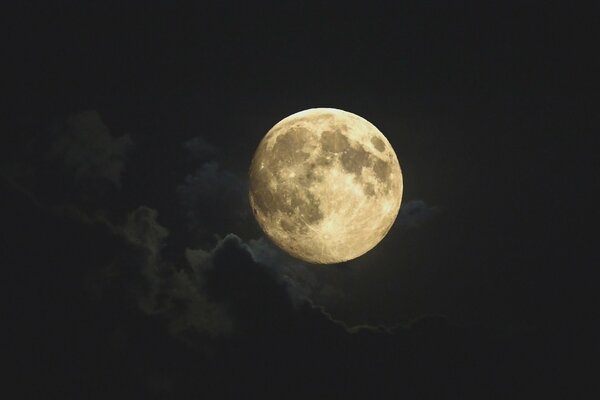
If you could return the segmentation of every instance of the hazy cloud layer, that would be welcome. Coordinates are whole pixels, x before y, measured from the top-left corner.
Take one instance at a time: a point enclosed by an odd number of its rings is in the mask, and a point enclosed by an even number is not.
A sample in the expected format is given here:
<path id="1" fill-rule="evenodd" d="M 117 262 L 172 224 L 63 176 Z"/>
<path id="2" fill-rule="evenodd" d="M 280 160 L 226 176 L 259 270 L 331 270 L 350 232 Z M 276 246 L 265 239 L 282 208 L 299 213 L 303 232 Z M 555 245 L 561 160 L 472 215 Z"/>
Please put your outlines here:
<path id="1" fill-rule="evenodd" d="M 99 274 L 95 274 L 90 278 L 103 282 L 101 286 L 95 285 L 95 291 L 111 290 L 111 286 L 121 287 L 128 291 L 141 311 L 164 322 L 173 336 L 186 341 L 194 346 L 202 344 L 189 338 L 198 334 L 212 336 L 224 334 L 232 331 L 232 322 L 225 309 L 222 305 L 209 300 L 205 294 L 203 273 L 211 264 L 211 253 L 200 250 L 187 250 L 186 255 L 188 262 L 180 265 L 170 260 L 165 260 L 161 254 L 165 239 L 169 236 L 168 230 L 159 223 L 157 210 L 142 206 L 129 213 L 123 225 L 112 223 L 103 217 L 91 217 L 75 209 L 70 209 L 68 214 L 87 224 L 97 224 L 107 227 L 109 233 L 124 241 L 130 250 L 126 253 L 120 253 Z"/>
<path id="2" fill-rule="evenodd" d="M 409 229 L 418 228 L 429 222 L 441 212 L 440 208 L 436 206 L 431 206 L 422 200 L 413 200 L 402 204 L 395 224 L 402 229 Z"/>
<path id="3" fill-rule="evenodd" d="M 95 178 L 105 179 L 120 187 L 122 172 L 125 164 L 126 156 L 133 143 L 129 135 L 125 135 L 114 138 L 96 110 L 92 110 L 73 115 L 67 119 L 65 127 L 59 133 L 50 150 L 51 156 L 62 160 L 66 168 L 76 179 Z"/>
<path id="4" fill-rule="evenodd" d="M 237 174 L 225 169 L 214 159 L 203 164 L 194 172 L 185 177 L 184 181 L 177 189 L 181 205 L 186 217 L 189 227 L 193 230 L 213 230 L 209 233 L 217 233 L 224 234 L 238 227 L 241 222 L 246 222 L 249 215 L 248 188 L 248 181 Z"/>
<path id="5" fill-rule="evenodd" d="M 228 234 L 210 249 L 186 249 L 184 254 L 185 264 L 177 264 L 162 257 L 161 250 L 170 232 L 158 222 L 158 214 L 156 210 L 143 206 L 129 213 L 123 225 L 114 224 L 101 217 L 90 217 L 76 210 L 74 215 L 82 222 L 107 226 L 110 233 L 123 239 L 132 249 L 131 255 L 115 260 L 110 272 L 114 272 L 114 267 L 128 269 L 129 288 L 140 309 L 145 313 L 165 321 L 171 334 L 195 346 L 202 345 L 193 339 L 194 333 L 211 336 L 235 333 L 290 329 L 296 314 L 310 313 L 312 318 L 322 319 L 322 323 L 334 323 L 337 329 L 346 328 L 343 324 L 334 320 L 320 307 L 313 306 L 310 299 L 312 291 L 324 290 L 306 265 L 287 256 L 264 240 L 253 240 L 247 243 L 234 234 Z"/>
<path id="6" fill-rule="evenodd" d="M 186 149 L 194 158 L 199 159 L 205 159 L 214 157 L 217 154 L 218 150 L 215 146 L 209 143 L 202 136 L 198 136 L 190 139 L 183 144 L 184 149 Z"/>
<path id="7" fill-rule="evenodd" d="M 280 278 L 287 284 L 287 288 L 293 301 L 297 304 L 302 303 L 308 300 L 343 300 L 344 294 L 341 290 L 336 288 L 320 279 L 313 270 L 314 267 L 290 256 L 264 237 L 260 237 L 262 238 L 249 240 L 247 246 L 255 260 L 274 270 Z"/>
<path id="8" fill-rule="evenodd" d="M 248 244 L 234 234 L 227 235 L 211 249 L 185 249 L 185 259 L 188 265 L 176 265 L 161 257 L 161 249 L 169 232 L 157 221 L 158 213 L 154 210 L 143 206 L 130 213 L 124 225 L 118 226 L 107 223 L 113 233 L 125 239 L 139 254 L 138 274 L 133 280 L 131 287 L 142 311 L 166 321 L 170 333 L 189 342 L 191 331 L 211 336 L 224 334 L 292 329 L 298 322 L 293 322 L 297 316 L 308 312 L 313 318 L 322 319 L 322 323 L 333 323 L 338 329 L 345 328 L 343 324 L 332 319 L 322 308 L 313 306 L 310 300 L 311 291 L 319 287 L 314 276 L 307 270 L 307 266 L 284 255 L 263 240 L 253 240 Z"/>

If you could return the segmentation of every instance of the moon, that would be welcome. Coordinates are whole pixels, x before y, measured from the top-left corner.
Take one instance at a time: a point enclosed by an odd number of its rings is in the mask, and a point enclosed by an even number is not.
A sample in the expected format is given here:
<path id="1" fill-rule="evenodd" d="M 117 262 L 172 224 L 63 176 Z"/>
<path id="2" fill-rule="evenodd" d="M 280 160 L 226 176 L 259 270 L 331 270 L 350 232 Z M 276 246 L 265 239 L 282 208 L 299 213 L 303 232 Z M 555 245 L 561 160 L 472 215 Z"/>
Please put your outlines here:
<path id="1" fill-rule="evenodd" d="M 358 115 L 334 108 L 312 108 L 288 116 L 271 128 L 259 144 L 251 163 L 249 198 L 253 213 L 261 228 L 276 245 L 294 257 L 314 264 L 333 264 L 353 259 L 362 255 L 377 245 L 385 236 L 395 221 L 401 204 L 403 181 L 399 161 L 390 143 L 374 125 Z"/>

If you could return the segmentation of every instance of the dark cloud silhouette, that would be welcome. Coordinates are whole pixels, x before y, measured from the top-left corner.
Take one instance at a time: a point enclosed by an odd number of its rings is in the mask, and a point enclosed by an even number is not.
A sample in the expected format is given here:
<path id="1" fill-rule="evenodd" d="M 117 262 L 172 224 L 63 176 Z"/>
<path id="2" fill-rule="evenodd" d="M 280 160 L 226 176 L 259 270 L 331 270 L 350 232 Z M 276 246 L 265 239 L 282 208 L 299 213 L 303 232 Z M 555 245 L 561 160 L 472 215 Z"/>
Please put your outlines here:
<path id="1" fill-rule="evenodd" d="M 422 200 L 412 200 L 402 204 L 396 222 L 395 222 L 400 229 L 409 229 L 418 228 L 431 221 L 437 215 L 442 211 L 438 206 L 431 206 Z"/>
<path id="2" fill-rule="evenodd" d="M 232 235 L 228 235 L 220 242 L 212 253 L 212 266 L 206 273 L 206 291 L 210 299 L 225 303 L 239 329 L 243 332 L 268 332 L 275 333 L 290 327 L 293 306 L 283 281 L 279 280 L 275 272 L 256 262 L 249 250 L 239 237 Z"/>
<path id="3" fill-rule="evenodd" d="M 184 148 L 189 151 L 192 156 L 197 159 L 206 159 L 214 157 L 219 150 L 213 145 L 207 142 L 206 139 L 200 136 L 196 136 L 183 143 Z"/>
<path id="4" fill-rule="evenodd" d="M 186 335 L 191 331 L 201 334 L 214 335 L 226 333 L 231 330 L 231 321 L 221 305 L 208 300 L 203 288 L 203 275 L 211 260 L 211 255 L 201 250 L 191 252 L 197 261 L 199 252 L 205 255 L 201 262 L 191 263 L 192 268 L 188 269 L 175 265 L 172 261 L 164 260 L 160 252 L 169 233 L 157 220 L 158 214 L 156 210 L 142 206 L 128 215 L 126 222 L 122 227 L 108 224 L 113 232 L 131 244 L 143 256 L 143 261 L 137 265 L 138 271 L 131 285 L 139 306 L 146 313 L 157 317 L 167 323 L 169 330 L 173 335 L 187 340 Z"/>
<path id="5" fill-rule="evenodd" d="M 382 327 L 360 326 L 349 328 L 342 323 L 331 318 L 322 308 L 313 306 L 308 300 L 295 305 L 291 300 L 286 281 L 273 269 L 261 264 L 253 257 L 252 248 L 235 235 L 228 235 L 211 251 L 209 268 L 205 270 L 205 289 L 209 299 L 224 304 L 234 323 L 234 329 L 229 339 L 229 345 L 222 355 L 225 363 L 230 361 L 235 365 L 230 371 L 233 377 L 247 383 L 244 387 L 263 392 L 268 387 L 276 393 L 294 388 L 290 398 L 304 398 L 317 389 L 321 394 L 371 392 L 376 386 L 384 393 L 406 394 L 430 393 L 442 395 L 448 390 L 469 391 L 477 393 L 489 393 L 489 388 L 472 384 L 465 376 L 478 380 L 489 371 L 478 371 L 477 366 L 482 360 L 483 354 L 477 354 L 478 342 L 470 342 L 471 335 L 477 331 L 454 324 L 443 316 L 429 316 L 418 319 L 401 327 Z M 302 385 L 294 381 L 301 375 Z M 429 379 L 436 382 L 432 388 Z M 376 375 L 370 374 L 373 370 L 378 371 Z"/>
<path id="6" fill-rule="evenodd" d="M 181 205 L 185 213 L 187 222 L 191 229 L 204 231 L 211 234 L 216 233 L 224 234 L 238 227 L 239 223 L 247 220 L 249 213 L 249 205 L 247 193 L 248 187 L 247 179 L 227 170 L 223 169 L 217 161 L 212 160 L 205 163 L 193 173 L 186 176 L 184 183 L 178 186 L 177 190 Z"/>
<path id="7" fill-rule="evenodd" d="M 59 132 L 50 149 L 50 155 L 61 160 L 68 171 L 77 179 L 105 179 L 117 186 L 121 186 L 121 178 L 127 154 L 133 143 L 129 135 L 125 135 L 114 138 L 96 110 L 92 110 L 70 116 L 67 120 L 65 126 Z"/>
<path id="8" fill-rule="evenodd" d="M 323 268 L 319 266 L 310 265 L 290 256 L 264 237 L 260 237 L 262 238 L 249 240 L 247 244 L 249 249 L 255 260 L 274 270 L 281 279 L 287 283 L 287 288 L 294 303 L 302 303 L 309 299 L 313 301 L 317 299 L 321 302 L 326 301 L 342 301 L 345 295 L 341 289 L 335 287 L 326 281 L 320 278 L 315 272 L 315 268 Z"/>

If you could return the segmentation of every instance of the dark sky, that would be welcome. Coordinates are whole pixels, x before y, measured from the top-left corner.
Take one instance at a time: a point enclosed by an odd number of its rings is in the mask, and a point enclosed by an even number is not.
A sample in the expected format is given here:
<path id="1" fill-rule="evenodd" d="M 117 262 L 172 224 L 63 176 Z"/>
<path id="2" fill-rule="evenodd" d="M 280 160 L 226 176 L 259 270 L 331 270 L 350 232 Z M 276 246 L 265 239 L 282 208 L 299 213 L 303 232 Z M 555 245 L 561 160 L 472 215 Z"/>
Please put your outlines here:
<path id="1" fill-rule="evenodd" d="M 23 398 L 264 398 L 333 398 L 356 395 L 372 398 L 591 398 L 600 347 L 595 336 L 594 278 L 585 272 L 598 263 L 595 236 L 587 231 L 597 207 L 592 202 L 598 111 L 596 14 L 572 3 L 431 1 L 342 3 L 281 0 L 276 2 L 55 1 L 50 5 L 32 1 L 2 3 L 4 103 L 0 148 L 1 251 L 5 289 L 5 355 L 11 384 Z M 335 107 L 361 115 L 379 128 L 394 146 L 404 174 L 403 205 L 389 235 L 374 250 L 355 260 L 334 266 L 311 266 L 284 255 L 263 237 L 247 206 L 247 171 L 258 142 L 278 120 L 310 107 Z"/>

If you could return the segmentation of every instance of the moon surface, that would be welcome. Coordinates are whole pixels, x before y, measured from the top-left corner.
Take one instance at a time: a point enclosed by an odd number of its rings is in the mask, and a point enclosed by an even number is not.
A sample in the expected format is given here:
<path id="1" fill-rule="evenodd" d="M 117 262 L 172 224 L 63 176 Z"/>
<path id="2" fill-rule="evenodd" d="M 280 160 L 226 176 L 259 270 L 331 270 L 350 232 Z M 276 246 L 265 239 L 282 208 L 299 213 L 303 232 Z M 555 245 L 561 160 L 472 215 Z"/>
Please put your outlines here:
<path id="1" fill-rule="evenodd" d="M 328 264 L 350 260 L 362 255 L 377 245 L 387 233 L 396 219 L 400 207 L 403 188 L 402 174 L 397 157 L 390 143 L 376 127 L 362 117 L 342 110 L 330 108 L 313 108 L 290 115 L 272 127 L 259 144 L 251 164 L 249 198 L 253 213 L 265 234 L 278 246 L 292 256 L 311 263 Z"/>

